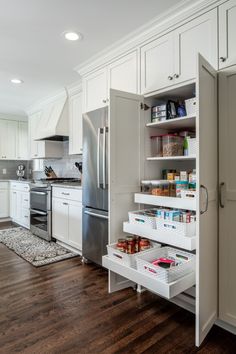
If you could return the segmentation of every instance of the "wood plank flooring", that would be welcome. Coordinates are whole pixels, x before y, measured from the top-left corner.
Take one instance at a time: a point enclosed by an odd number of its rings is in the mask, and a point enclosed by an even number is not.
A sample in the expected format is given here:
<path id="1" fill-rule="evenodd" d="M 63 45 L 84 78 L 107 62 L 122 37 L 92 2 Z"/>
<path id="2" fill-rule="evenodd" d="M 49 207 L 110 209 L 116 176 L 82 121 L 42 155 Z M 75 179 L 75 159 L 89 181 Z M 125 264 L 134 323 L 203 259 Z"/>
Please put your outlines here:
<path id="1" fill-rule="evenodd" d="M 51 354 L 67 353 L 82 354 L 143 353 L 148 354 L 177 353 L 181 354 L 194 353 L 228 353 L 232 354 L 236 352 L 236 337 L 215 326 L 200 349 L 194 347 L 194 316 L 171 303 L 148 292 L 138 294 L 132 289 L 128 289 L 112 294 L 107 294 L 107 271 L 94 265 L 85 265 L 81 263 L 80 258 L 74 258 L 39 268 L 34 267 L 0 244 L 0 353 Z"/>

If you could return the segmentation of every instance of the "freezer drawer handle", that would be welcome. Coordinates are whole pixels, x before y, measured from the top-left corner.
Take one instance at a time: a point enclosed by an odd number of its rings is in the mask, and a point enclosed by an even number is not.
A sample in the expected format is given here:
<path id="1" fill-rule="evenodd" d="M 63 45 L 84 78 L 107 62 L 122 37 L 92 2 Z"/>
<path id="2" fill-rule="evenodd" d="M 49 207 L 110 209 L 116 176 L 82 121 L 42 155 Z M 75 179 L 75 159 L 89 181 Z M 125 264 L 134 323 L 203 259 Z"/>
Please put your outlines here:
<path id="1" fill-rule="evenodd" d="M 207 213 L 208 207 L 208 198 L 209 200 L 208 196 L 208 192 L 207 188 L 203 185 L 200 185 L 200 189 L 201 188 L 205 191 L 206 199 L 206 206 L 204 210 L 202 211 L 200 211 L 200 213 L 201 215 L 205 213 L 206 211 Z"/>
<path id="2" fill-rule="evenodd" d="M 108 219 L 108 216 L 95 213 L 87 211 L 83 212 L 88 215 L 97 217 L 103 219 Z"/>
<path id="3" fill-rule="evenodd" d="M 222 196 L 222 192 L 223 188 L 225 185 L 225 184 L 223 181 L 221 184 L 220 182 L 219 195 L 219 203 L 221 208 L 224 208 L 225 206 L 223 202 Z"/>

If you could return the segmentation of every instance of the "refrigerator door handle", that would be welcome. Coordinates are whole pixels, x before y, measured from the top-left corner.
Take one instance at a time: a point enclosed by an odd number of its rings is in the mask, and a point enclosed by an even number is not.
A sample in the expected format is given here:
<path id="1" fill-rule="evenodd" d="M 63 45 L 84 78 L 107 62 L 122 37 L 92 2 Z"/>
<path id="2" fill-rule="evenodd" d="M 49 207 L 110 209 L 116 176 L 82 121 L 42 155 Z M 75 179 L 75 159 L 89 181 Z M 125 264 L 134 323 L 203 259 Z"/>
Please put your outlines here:
<path id="1" fill-rule="evenodd" d="M 84 211 L 84 213 L 88 215 L 97 217 L 103 219 L 108 219 L 108 216 L 95 213 L 88 211 Z"/>
<path id="2" fill-rule="evenodd" d="M 100 142 L 101 128 L 98 128 L 97 139 L 97 188 L 100 189 Z"/>
<path id="3" fill-rule="evenodd" d="M 104 134 L 103 135 L 103 174 L 102 172 L 103 176 L 103 189 L 106 189 L 106 127 L 104 127 L 103 130 Z"/>

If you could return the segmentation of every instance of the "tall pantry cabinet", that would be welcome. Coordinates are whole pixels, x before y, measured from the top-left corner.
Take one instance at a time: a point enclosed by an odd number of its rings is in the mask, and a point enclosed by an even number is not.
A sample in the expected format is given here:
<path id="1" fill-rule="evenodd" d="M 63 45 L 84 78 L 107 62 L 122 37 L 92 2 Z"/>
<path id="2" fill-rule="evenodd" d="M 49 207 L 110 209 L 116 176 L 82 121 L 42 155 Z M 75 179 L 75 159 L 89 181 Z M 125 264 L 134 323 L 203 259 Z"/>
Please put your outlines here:
<path id="1" fill-rule="evenodd" d="M 197 200 L 190 203 L 190 209 L 196 211 L 197 221 L 197 230 L 190 246 L 188 238 L 176 240 L 174 245 L 196 253 L 196 265 L 192 272 L 170 283 L 164 283 L 131 267 L 124 265 L 108 256 L 103 256 L 103 265 L 110 270 L 109 275 L 109 291 L 113 292 L 132 285 L 136 283 L 161 296 L 178 302 L 177 295 L 189 292 L 195 295 L 194 307 L 196 314 L 196 345 L 200 345 L 217 318 L 218 297 L 217 292 L 218 281 L 217 268 L 218 264 L 217 257 L 218 250 L 217 235 L 217 214 L 218 210 L 217 197 L 217 176 L 218 172 L 217 155 L 217 75 L 214 69 L 199 55 L 197 69 L 197 80 L 193 83 L 174 89 L 170 89 L 164 93 L 165 97 L 175 98 L 173 97 L 189 98 L 196 92 L 198 112 L 191 118 L 187 117 L 183 123 L 185 128 L 194 127 L 196 131 L 197 143 L 197 154 L 188 158 L 181 156 L 177 158 L 160 158 L 150 161 L 147 155 L 148 151 L 147 145 L 151 139 L 146 134 L 146 125 L 150 120 L 150 111 L 143 110 L 144 104 L 151 106 L 156 100 L 163 99 L 163 93 L 147 97 L 111 90 L 109 138 L 111 142 L 110 149 L 109 164 L 110 168 L 109 221 L 109 244 L 115 243 L 123 235 L 122 224 L 127 218 L 127 212 L 138 208 L 136 203 L 150 205 L 176 207 L 180 209 L 186 209 L 186 204 L 179 198 L 148 196 L 139 192 L 141 179 L 154 178 L 161 173 L 162 167 L 169 168 L 197 168 Z M 134 230 L 129 223 L 124 223 L 124 231 L 142 236 L 142 228 Z M 128 154 L 122 153 L 122 149 L 115 142 L 122 141 L 125 150 L 125 142 L 129 142 Z M 156 233 L 154 240 L 174 246 L 172 241 L 166 242 Z M 123 125 L 120 119 L 126 120 L 127 133 L 121 128 Z M 173 124 L 169 128 L 175 128 L 174 124 L 179 124 L 171 121 L 165 123 Z M 144 234 L 143 236 L 153 239 L 153 235 Z M 117 179 L 118 172 L 122 170 L 122 175 Z M 128 168 L 132 160 L 132 169 Z M 157 123 L 156 130 L 161 129 Z M 169 130 L 167 125 L 164 129 Z M 118 162 L 119 166 L 115 166 Z"/>

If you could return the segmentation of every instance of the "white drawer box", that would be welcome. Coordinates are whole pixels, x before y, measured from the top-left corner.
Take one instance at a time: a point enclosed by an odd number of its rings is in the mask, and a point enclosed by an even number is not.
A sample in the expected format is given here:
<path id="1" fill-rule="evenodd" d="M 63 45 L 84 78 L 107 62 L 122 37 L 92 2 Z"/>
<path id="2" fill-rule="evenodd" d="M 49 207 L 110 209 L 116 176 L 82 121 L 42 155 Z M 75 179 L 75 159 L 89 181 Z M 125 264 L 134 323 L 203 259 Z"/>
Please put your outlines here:
<path id="1" fill-rule="evenodd" d="M 26 193 L 22 193 L 22 208 L 29 209 L 30 203 L 30 195 L 27 191 Z"/>
<path id="2" fill-rule="evenodd" d="M 28 228 L 29 228 L 30 224 L 30 213 L 29 209 L 22 208 L 21 223 L 23 225 Z"/>
<path id="3" fill-rule="evenodd" d="M 64 199 L 77 201 L 82 202 L 82 189 L 74 189 L 57 187 L 53 187 L 53 189 L 52 196 L 55 198 L 60 198 Z"/>
<path id="4" fill-rule="evenodd" d="M 30 190 L 30 187 L 28 183 L 16 182 L 11 182 L 10 185 L 11 190 L 15 190 L 27 192 Z"/>
<path id="5" fill-rule="evenodd" d="M 8 182 L 0 182 L 0 190 L 7 190 L 8 188 Z"/>

